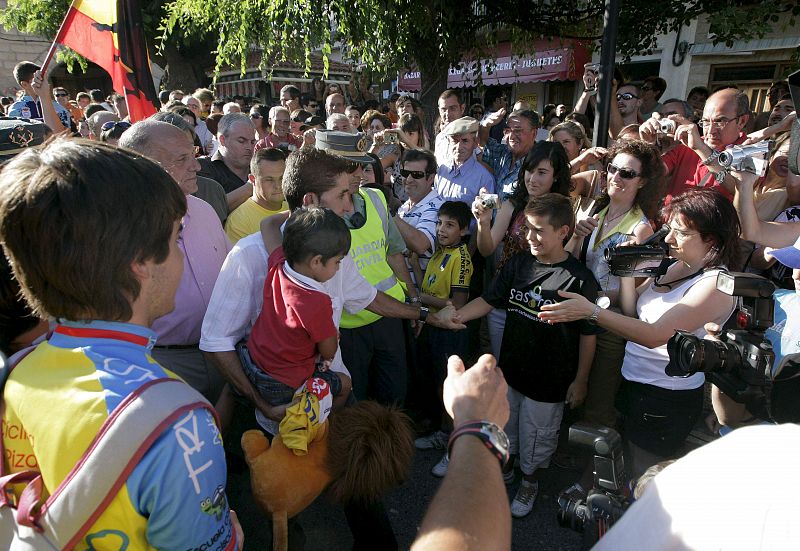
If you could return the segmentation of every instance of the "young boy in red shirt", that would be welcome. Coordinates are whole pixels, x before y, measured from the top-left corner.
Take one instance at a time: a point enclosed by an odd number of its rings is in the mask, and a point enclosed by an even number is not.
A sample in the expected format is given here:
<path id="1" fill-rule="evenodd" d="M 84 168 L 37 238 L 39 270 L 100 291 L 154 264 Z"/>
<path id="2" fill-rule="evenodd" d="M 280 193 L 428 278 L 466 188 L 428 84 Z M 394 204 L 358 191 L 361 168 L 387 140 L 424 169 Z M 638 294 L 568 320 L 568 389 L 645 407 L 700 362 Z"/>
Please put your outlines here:
<path id="1" fill-rule="evenodd" d="M 348 397 L 351 387 L 351 379 L 342 373 L 327 370 L 338 349 L 338 332 L 334 323 L 331 299 L 321 284 L 332 278 L 338 270 L 340 262 L 350 249 L 350 233 L 344 221 L 329 209 L 309 208 L 293 212 L 286 223 L 283 236 L 283 245 L 269 254 L 268 273 L 265 283 L 263 306 L 247 342 L 247 349 L 254 365 L 244 361 L 245 372 L 262 397 L 272 405 L 288 404 L 292 401 L 295 391 L 314 375 L 327 381 L 334 396 Z"/>

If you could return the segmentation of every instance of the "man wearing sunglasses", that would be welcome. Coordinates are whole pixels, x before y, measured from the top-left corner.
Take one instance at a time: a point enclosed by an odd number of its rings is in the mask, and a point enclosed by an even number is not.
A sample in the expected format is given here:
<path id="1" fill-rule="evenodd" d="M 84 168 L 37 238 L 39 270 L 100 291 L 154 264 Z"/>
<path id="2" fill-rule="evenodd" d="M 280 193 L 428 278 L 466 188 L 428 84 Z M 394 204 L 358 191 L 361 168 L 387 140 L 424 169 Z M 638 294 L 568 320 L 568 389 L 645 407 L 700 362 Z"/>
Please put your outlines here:
<path id="1" fill-rule="evenodd" d="M 617 139 L 623 128 L 633 125 L 637 125 L 641 123 L 642 119 L 640 113 L 640 108 L 642 104 L 640 89 L 635 84 L 624 84 L 618 88 L 615 97 L 617 101 L 611 103 L 610 109 L 609 132 L 611 139 Z"/>
<path id="2" fill-rule="evenodd" d="M 61 87 L 55 87 L 53 90 L 53 95 L 56 101 L 63 107 L 69 111 L 74 123 L 75 123 L 76 127 L 84 116 L 82 109 L 76 105 L 72 105 L 69 100 L 69 94 L 65 88 Z"/>
<path id="3" fill-rule="evenodd" d="M 643 120 L 647 120 L 654 111 L 659 111 L 662 105 L 659 101 L 667 87 L 667 83 L 664 79 L 657 76 L 649 76 L 644 81 L 640 89 L 641 95 L 641 99 L 640 114 Z"/>
<path id="4" fill-rule="evenodd" d="M 665 201 L 669 202 L 671 198 L 693 188 L 709 188 L 718 190 L 728 198 L 732 198 L 735 187 L 735 179 L 724 171 L 716 161 L 718 154 L 731 145 L 739 144 L 747 138 L 742 132 L 750 117 L 749 100 L 746 94 L 737 89 L 727 88 L 718 91 L 710 96 L 704 107 L 702 119 L 699 126 L 703 129 L 702 137 L 697 125 L 687 118 L 676 115 L 669 115 L 678 125 L 674 133 L 674 138 L 681 143 L 661 157 L 667 167 L 668 191 Z M 659 137 L 661 121 L 655 116 L 642 124 L 640 131 L 641 139 L 654 144 Z"/>
<path id="5" fill-rule="evenodd" d="M 439 208 L 444 201 L 433 187 L 437 166 L 435 157 L 430 151 L 418 149 L 408 149 L 403 153 L 401 174 L 408 199 L 398 210 L 397 215 L 394 219 L 409 251 L 417 254 L 422 274 L 424 272 L 433 252 Z M 415 284 L 419 285 L 410 263 L 406 261 L 409 271 Z"/>

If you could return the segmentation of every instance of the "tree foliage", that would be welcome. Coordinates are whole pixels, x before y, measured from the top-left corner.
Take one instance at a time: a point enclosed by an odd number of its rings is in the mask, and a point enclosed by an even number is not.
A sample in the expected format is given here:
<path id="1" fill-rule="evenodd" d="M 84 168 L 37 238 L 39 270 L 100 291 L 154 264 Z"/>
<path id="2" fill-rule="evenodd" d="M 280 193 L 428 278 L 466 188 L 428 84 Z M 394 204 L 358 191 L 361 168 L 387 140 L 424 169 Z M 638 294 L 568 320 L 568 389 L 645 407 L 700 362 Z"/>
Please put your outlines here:
<path id="1" fill-rule="evenodd" d="M 150 48 L 150 54 L 162 65 L 166 65 L 168 60 L 172 65 L 181 63 L 181 57 L 191 61 L 197 68 L 195 78 L 187 77 L 182 78 L 198 81 L 202 79 L 205 70 L 214 62 L 212 51 L 216 42 L 216 37 L 211 29 L 193 28 L 191 33 L 184 32 L 181 28 L 174 29 L 170 36 L 162 40 L 161 22 L 167 15 L 164 0 L 141 0 L 142 10 L 142 19 Z M 67 0 L 8 0 L 6 9 L 0 10 L 0 25 L 7 29 L 12 29 L 53 39 L 57 33 L 71 2 Z M 85 71 L 88 61 L 68 48 L 62 47 L 58 53 L 58 61 L 65 62 L 71 72 L 77 64 Z M 200 82 L 186 82 L 186 86 L 196 86 Z M 173 82 L 176 87 L 185 84 L 182 82 Z M 156 51 L 154 46 L 159 44 L 163 47 Z"/>
<path id="2" fill-rule="evenodd" d="M 143 0 L 143 16 L 151 45 L 159 44 L 161 53 L 171 46 L 202 61 L 212 56 L 218 69 L 229 64 L 245 70 L 247 55 L 254 47 L 264 51 L 264 66 L 287 60 L 311 67 L 310 53 L 321 50 L 327 71 L 328 57 L 336 44 L 351 61 L 388 75 L 403 67 L 417 66 L 425 76 L 446 73 L 448 67 L 472 53 L 475 58 L 501 40 L 511 40 L 517 53 L 528 53 L 537 38 L 582 38 L 597 44 L 602 33 L 604 0 L 472 0 L 471 4 L 456 0 Z M 628 0 L 621 2 L 617 51 L 625 57 L 650 52 L 656 47 L 657 34 L 673 31 L 705 14 L 713 14 L 713 28 L 718 42 L 757 38 L 771 31 L 796 26 L 800 5 L 792 0 Z M 50 37 L 54 36 L 70 2 L 66 0 L 9 0 L 7 9 L 0 12 L 0 25 Z"/>

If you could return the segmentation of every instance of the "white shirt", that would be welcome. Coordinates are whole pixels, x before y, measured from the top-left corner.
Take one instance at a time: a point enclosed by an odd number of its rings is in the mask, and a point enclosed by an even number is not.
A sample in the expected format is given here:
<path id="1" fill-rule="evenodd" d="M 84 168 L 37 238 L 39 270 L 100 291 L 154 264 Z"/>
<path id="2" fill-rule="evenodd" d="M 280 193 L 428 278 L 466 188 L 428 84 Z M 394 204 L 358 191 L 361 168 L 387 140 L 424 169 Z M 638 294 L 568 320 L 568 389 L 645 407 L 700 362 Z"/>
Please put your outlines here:
<path id="1" fill-rule="evenodd" d="M 797 460 L 800 455 L 800 426 L 792 424 L 743 427 L 694 451 L 667 467 L 650 482 L 642 496 L 595 546 L 594 551 L 658 551 L 707 550 L 744 551 L 797 549 L 800 541 L 800 524 L 797 520 L 800 515 L 800 478 L 797 471 Z"/>
<path id="2" fill-rule="evenodd" d="M 236 343 L 247 337 L 261 310 L 263 302 L 263 288 L 267 273 L 268 255 L 260 233 L 255 233 L 241 239 L 228 254 L 215 284 L 202 326 L 200 345 L 201 350 L 209 352 L 234 351 Z M 359 273 L 351 257 L 346 255 L 334 277 L 321 285 L 332 301 L 334 323 L 338 328 L 343 309 L 353 314 L 365 309 L 375 298 L 377 291 Z"/>

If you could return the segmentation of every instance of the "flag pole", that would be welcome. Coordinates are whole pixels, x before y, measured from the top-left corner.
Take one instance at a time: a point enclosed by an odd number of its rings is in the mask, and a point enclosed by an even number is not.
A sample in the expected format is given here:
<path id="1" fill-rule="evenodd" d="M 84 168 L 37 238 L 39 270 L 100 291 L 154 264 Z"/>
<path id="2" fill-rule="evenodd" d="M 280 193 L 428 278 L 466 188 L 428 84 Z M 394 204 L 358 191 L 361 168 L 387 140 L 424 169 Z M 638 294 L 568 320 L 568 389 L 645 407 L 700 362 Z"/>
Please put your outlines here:
<path id="1" fill-rule="evenodd" d="M 69 7 L 64 16 L 63 20 L 42 64 L 41 71 L 43 75 L 47 75 L 47 70 L 50 63 L 55 54 L 57 46 L 60 42 L 61 36 L 67 19 L 73 8 L 75 3 L 78 0 L 72 0 Z"/>

